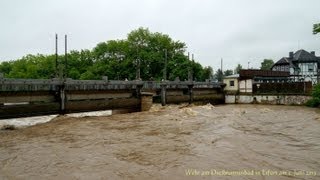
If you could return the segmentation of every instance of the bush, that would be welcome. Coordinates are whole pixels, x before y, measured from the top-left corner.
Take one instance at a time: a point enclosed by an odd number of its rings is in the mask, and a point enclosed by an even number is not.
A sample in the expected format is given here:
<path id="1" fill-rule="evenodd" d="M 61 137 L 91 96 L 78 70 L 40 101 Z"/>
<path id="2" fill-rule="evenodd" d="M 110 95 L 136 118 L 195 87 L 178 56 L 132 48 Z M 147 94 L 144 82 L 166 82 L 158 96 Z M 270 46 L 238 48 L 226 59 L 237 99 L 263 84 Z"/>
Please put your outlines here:
<path id="1" fill-rule="evenodd" d="M 318 84 L 314 86 L 312 92 L 312 99 L 311 99 L 306 102 L 306 106 L 313 107 L 319 107 L 320 105 L 320 84 Z"/>
<path id="2" fill-rule="evenodd" d="M 315 98 L 320 98 L 320 84 L 318 84 L 314 86 L 312 92 L 312 97 Z"/>
<path id="3" fill-rule="evenodd" d="M 318 98 L 313 98 L 311 99 L 306 102 L 306 106 L 313 107 L 318 107 L 320 104 L 320 99 Z"/>

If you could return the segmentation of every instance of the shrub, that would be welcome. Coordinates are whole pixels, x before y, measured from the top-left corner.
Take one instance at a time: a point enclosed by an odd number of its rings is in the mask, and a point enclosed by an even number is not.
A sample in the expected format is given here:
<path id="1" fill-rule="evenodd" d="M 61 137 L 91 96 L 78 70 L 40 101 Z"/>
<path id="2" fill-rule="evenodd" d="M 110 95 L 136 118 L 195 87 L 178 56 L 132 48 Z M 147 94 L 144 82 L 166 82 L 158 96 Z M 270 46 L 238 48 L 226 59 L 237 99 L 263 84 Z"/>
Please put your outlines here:
<path id="1" fill-rule="evenodd" d="M 314 86 L 312 92 L 312 97 L 315 98 L 320 98 L 320 84 L 318 84 Z"/>
<path id="2" fill-rule="evenodd" d="M 312 92 L 312 99 L 308 100 L 306 103 L 307 106 L 312 107 L 318 107 L 320 104 L 320 84 L 318 84 L 314 86 Z"/>
<path id="3" fill-rule="evenodd" d="M 320 104 L 320 99 L 318 98 L 313 98 L 311 99 L 306 102 L 306 106 L 313 107 L 318 107 Z"/>

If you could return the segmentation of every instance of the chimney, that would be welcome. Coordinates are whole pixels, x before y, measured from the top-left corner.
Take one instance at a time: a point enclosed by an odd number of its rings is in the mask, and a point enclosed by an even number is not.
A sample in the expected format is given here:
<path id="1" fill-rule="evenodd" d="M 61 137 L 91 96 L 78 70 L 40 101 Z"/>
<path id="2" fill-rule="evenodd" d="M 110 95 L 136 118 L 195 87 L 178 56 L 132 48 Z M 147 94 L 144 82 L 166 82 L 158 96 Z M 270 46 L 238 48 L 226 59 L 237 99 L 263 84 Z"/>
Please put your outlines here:
<path id="1" fill-rule="evenodd" d="M 293 52 L 289 52 L 289 58 L 293 58 Z"/>
<path id="2" fill-rule="evenodd" d="M 310 53 L 315 56 L 315 51 L 311 51 Z"/>

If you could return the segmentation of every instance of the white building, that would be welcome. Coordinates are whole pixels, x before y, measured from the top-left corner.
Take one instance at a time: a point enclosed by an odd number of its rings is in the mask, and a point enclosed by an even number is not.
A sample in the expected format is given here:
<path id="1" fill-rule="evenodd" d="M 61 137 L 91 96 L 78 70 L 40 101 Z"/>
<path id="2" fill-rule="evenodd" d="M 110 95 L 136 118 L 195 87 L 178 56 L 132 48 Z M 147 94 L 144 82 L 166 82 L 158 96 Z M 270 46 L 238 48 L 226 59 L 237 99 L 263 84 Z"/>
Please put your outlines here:
<path id="1" fill-rule="evenodd" d="M 224 85 L 225 83 L 226 85 L 224 89 L 227 93 L 238 93 L 239 89 L 239 74 L 236 74 L 232 75 L 224 77 L 223 81 Z"/>
<path id="2" fill-rule="evenodd" d="M 296 53 L 291 52 L 289 53 L 289 57 L 283 57 L 272 66 L 272 70 L 275 71 L 283 71 L 290 72 L 290 76 L 293 82 L 294 81 L 310 81 L 314 84 L 318 83 L 319 81 L 319 71 L 320 57 L 315 56 L 315 52 L 314 51 L 308 52 L 302 49 L 295 52 Z"/>

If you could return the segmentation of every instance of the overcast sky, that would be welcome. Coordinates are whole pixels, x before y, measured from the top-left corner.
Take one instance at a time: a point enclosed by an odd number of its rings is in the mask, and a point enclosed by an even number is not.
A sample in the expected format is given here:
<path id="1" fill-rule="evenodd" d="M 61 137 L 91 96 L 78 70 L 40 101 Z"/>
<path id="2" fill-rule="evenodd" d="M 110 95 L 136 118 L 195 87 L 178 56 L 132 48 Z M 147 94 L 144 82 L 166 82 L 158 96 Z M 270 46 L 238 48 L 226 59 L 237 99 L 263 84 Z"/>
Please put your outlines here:
<path id="1" fill-rule="evenodd" d="M 269 57 L 275 61 L 284 56 L 288 56 L 288 52 L 303 49 L 315 52 L 320 57 L 320 35 L 312 35 L 312 25 L 320 21 L 320 0 L 111 0 L 0 0 L 0 61 L 16 59 L 28 54 L 54 54 L 54 36 L 56 32 L 61 38 L 59 45 L 59 54 L 63 53 L 63 46 L 62 37 L 67 33 L 69 40 L 69 49 L 91 49 L 99 42 L 115 39 L 124 39 L 129 32 L 139 27 L 147 27 L 151 31 L 167 34 L 175 40 L 179 40 L 186 43 L 188 47 L 187 51 L 194 54 L 197 61 L 206 66 L 211 65 L 215 71 L 220 67 L 220 59 L 223 58 L 225 68 L 234 69 L 239 62 L 246 69 L 250 61 L 250 67 L 259 68 L 262 60 Z"/>

